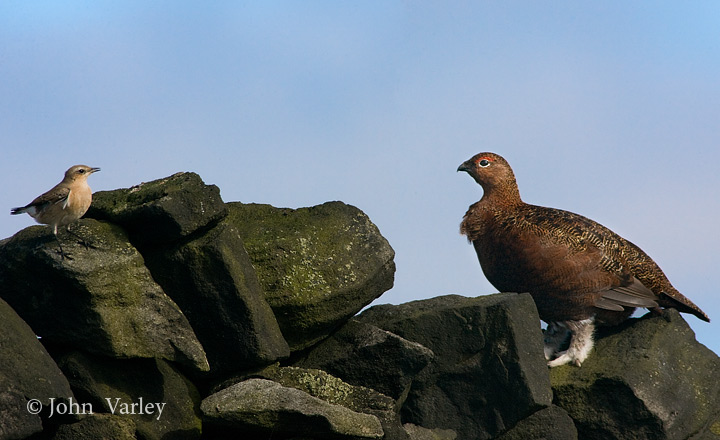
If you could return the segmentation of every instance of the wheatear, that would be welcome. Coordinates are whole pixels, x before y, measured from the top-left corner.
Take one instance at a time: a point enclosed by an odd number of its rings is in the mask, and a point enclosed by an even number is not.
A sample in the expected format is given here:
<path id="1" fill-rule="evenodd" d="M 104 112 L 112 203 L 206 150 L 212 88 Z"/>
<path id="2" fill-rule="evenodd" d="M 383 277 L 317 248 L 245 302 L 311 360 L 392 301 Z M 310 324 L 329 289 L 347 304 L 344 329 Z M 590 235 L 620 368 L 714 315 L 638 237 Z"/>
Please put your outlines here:
<path id="1" fill-rule="evenodd" d="M 75 165 L 67 170 L 62 181 L 57 185 L 35 199 L 29 204 L 23 207 L 13 208 L 10 213 L 14 215 L 27 213 L 39 223 L 52 226 L 54 234 L 60 248 L 61 257 L 71 259 L 63 250 L 57 235 L 58 226 L 65 226 L 67 231 L 82 240 L 82 238 L 71 232 L 69 228 L 70 224 L 83 216 L 90 206 L 92 199 L 92 192 L 87 182 L 88 175 L 101 170 L 98 168 L 94 168 L 83 165 Z"/>

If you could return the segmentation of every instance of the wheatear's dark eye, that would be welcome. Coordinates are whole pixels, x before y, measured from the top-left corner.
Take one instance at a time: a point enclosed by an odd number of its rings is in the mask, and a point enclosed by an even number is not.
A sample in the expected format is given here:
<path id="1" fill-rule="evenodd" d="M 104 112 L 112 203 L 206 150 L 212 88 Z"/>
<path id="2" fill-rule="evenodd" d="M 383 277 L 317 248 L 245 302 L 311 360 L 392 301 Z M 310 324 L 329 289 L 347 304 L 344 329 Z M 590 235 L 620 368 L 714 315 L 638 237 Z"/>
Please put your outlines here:
<path id="1" fill-rule="evenodd" d="M 490 165 L 490 161 L 486 160 L 488 159 L 483 159 L 478 162 L 478 163 L 480 167 L 486 167 Z"/>

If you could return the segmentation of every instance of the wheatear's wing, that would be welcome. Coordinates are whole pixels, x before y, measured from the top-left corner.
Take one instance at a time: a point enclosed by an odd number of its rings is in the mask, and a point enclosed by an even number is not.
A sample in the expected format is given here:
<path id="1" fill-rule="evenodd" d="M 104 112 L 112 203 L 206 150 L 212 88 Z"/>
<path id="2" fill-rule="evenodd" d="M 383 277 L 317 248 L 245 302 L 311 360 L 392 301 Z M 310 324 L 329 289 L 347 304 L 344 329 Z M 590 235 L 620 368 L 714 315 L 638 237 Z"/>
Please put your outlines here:
<path id="1" fill-rule="evenodd" d="M 57 186 L 45 193 L 39 196 L 30 203 L 27 207 L 34 207 L 40 210 L 44 206 L 60 203 L 65 204 L 67 203 L 70 192 L 70 188 L 63 186 Z"/>

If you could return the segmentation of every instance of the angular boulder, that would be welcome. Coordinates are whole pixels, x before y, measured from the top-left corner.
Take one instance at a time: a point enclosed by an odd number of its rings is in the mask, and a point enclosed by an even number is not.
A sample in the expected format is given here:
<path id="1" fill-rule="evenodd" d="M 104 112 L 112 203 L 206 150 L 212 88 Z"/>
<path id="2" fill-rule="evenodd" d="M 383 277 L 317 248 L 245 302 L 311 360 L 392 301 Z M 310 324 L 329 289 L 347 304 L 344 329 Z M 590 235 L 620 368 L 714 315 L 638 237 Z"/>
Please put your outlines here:
<path id="1" fill-rule="evenodd" d="M 401 404 L 408 391 L 413 378 L 433 360 L 434 356 L 432 351 L 421 345 L 370 324 L 351 319 L 346 325 L 306 353 L 293 364 L 298 367 L 321 369 L 351 384 L 371 388 L 395 399 Z"/>
<path id="2" fill-rule="evenodd" d="M 135 423 L 130 419 L 125 417 L 97 413 L 83 417 L 79 422 L 60 426 L 52 440 L 95 440 L 99 439 L 116 440 L 136 440 L 136 430 Z"/>
<path id="3" fill-rule="evenodd" d="M 29 399 L 25 395 L 11 384 L 9 379 L 0 376 L 0 439 L 19 439 L 28 438 L 34 434 L 40 433 L 43 429 L 43 423 L 40 415 L 28 412 Z M 41 408 L 39 403 L 37 408 Z"/>
<path id="4" fill-rule="evenodd" d="M 393 306 L 389 305 L 374 306 L 357 317 L 361 322 L 367 322 L 431 349 L 435 355 L 434 361 L 415 378 L 401 413 L 403 421 L 428 428 L 453 429 L 461 439 L 486 439 L 501 434 L 532 413 L 551 404 L 552 396 L 544 355 L 540 322 L 534 302 L 528 294 L 498 294 L 472 298 L 450 295 Z"/>
<path id="5" fill-rule="evenodd" d="M 572 420 L 565 410 L 554 405 L 540 410 L 519 422 L 517 425 L 497 438 L 497 440 L 578 440 L 578 432 Z"/>
<path id="6" fill-rule="evenodd" d="M 453 430 L 433 429 L 427 429 L 410 423 L 406 423 L 404 428 L 410 437 L 410 440 L 456 440 L 457 434 Z"/>
<path id="7" fill-rule="evenodd" d="M 135 246 L 143 247 L 149 245 L 171 242 L 187 236 L 220 220 L 226 215 L 227 210 L 220 196 L 219 187 L 212 185 L 206 185 L 197 174 L 190 172 L 181 172 L 165 178 L 156 180 L 131 187 L 109 191 L 100 191 L 93 194 L 93 202 L 85 217 L 106 220 L 119 225 L 126 229 Z"/>
<path id="8" fill-rule="evenodd" d="M 238 232 L 233 226 L 223 221 L 210 230 L 191 240 L 166 247 L 157 247 L 153 250 L 145 252 L 145 261 L 154 278 L 183 311 L 204 348 L 210 364 L 212 376 L 262 367 L 289 356 L 289 346 L 283 337 L 272 310 L 265 300 L 254 269 Z"/>
<path id="9" fill-rule="evenodd" d="M 551 369 L 550 375 L 555 397 L 555 403 L 565 409 L 575 422 L 580 438 L 587 439 L 613 438 L 618 439 L 664 439 L 713 438 L 717 436 L 720 417 L 720 358 L 696 340 L 692 330 L 676 310 L 668 309 L 663 316 L 631 319 L 622 326 L 599 333 L 594 350 L 580 368 L 565 366 Z"/>
<path id="10" fill-rule="evenodd" d="M 42 421 L 39 415 L 28 410 L 29 401 L 33 399 L 38 403 L 37 409 L 48 407 L 52 401 L 67 402 L 74 397 L 68 382 L 54 361 L 39 341 L 33 331 L 14 311 L 6 302 L 0 299 L 0 334 L 2 338 L 0 345 L 0 438 L 4 439 L 28 437 L 43 430 Z"/>
<path id="11" fill-rule="evenodd" d="M 205 425 L 211 436 L 226 437 L 243 434 L 243 438 L 254 439 L 268 438 L 268 436 L 333 439 L 381 439 L 384 435 L 380 422 L 375 416 L 356 412 L 339 405 L 334 405 L 294 388 L 285 387 L 273 381 L 262 379 L 249 379 L 222 390 L 204 399 L 201 405 Z"/>
<path id="12" fill-rule="evenodd" d="M 161 358 L 177 362 L 197 371 L 208 371 L 209 367 L 203 349 L 183 313 L 153 279 L 140 254 L 129 241 L 124 231 L 118 226 L 90 219 L 83 219 L 73 225 L 73 230 L 93 246 L 86 248 L 61 232 L 63 247 L 73 258 L 64 260 L 57 252 L 57 245 L 49 228 L 41 226 L 33 226 L 20 231 L 0 247 L 0 294 L 46 343 L 73 347 L 108 356 L 120 358 Z"/>
<path id="13" fill-rule="evenodd" d="M 294 388 L 334 405 L 340 405 L 353 411 L 372 415 L 377 417 L 381 423 L 384 434 L 383 440 L 409 440 L 409 436 L 401 424 L 397 408 L 393 399 L 372 389 L 361 386 L 351 385 L 321 370 L 292 367 L 284 367 L 272 366 L 256 374 L 257 377 L 274 381 L 286 387 Z"/>
<path id="14" fill-rule="evenodd" d="M 393 285 L 395 267 L 393 250 L 377 228 L 361 210 L 341 202 L 329 202 L 315 207 L 295 209 L 276 208 L 268 205 L 228 203 L 228 221 L 239 230 L 251 260 L 256 269 L 266 299 L 274 311 L 283 334 L 293 351 L 304 349 L 324 338 Z"/>
<path id="15" fill-rule="evenodd" d="M 108 359 L 84 354 L 80 352 L 72 352 L 62 356 L 58 363 L 68 378 L 80 401 L 91 405 L 94 413 L 104 413 L 127 418 L 133 421 L 139 435 L 142 439 L 186 440 L 199 439 L 201 431 L 201 421 L 199 415 L 200 396 L 195 386 L 167 362 L 159 359 L 140 359 L 126 360 Z"/>

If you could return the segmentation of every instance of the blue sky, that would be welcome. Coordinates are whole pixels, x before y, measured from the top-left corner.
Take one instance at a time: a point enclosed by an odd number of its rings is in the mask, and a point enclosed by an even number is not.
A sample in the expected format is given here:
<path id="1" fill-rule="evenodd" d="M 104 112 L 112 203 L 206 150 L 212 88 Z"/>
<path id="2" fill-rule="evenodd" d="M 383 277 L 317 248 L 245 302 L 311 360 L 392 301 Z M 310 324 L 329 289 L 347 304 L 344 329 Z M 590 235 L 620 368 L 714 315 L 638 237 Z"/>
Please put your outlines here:
<path id="1" fill-rule="evenodd" d="M 0 2 L 0 145 L 2 149 L 0 206 L 9 214 L 0 217 L 0 237 L 7 237 L 34 222 L 27 216 L 10 216 L 9 209 L 26 203 L 61 180 L 63 171 L 77 162 L 104 169 L 89 180 L 94 191 L 127 187 L 182 171 L 197 171 L 207 183 L 219 185 L 223 199 L 298 208 L 337 199 L 364 209 L 396 250 L 396 285 L 376 303 L 398 303 L 450 293 L 472 296 L 496 292 L 483 276 L 471 246 L 458 234 L 458 225 L 467 207 L 482 196 L 481 189 L 466 175 L 455 171 L 459 164 L 479 151 L 494 151 L 506 157 L 515 170 L 524 201 L 574 211 L 598 221 L 642 247 L 662 267 L 674 285 L 715 319 L 710 325 L 687 316 L 700 341 L 720 354 L 720 303 L 716 290 L 720 243 L 718 230 L 720 135 L 720 4 L 714 1 L 678 2 L 466 2 L 417 1 L 303 2 L 68 1 Z"/>

